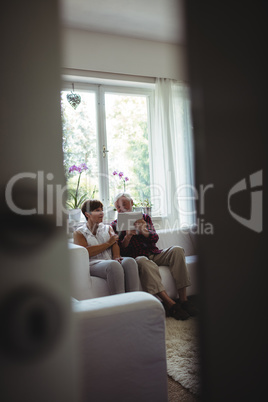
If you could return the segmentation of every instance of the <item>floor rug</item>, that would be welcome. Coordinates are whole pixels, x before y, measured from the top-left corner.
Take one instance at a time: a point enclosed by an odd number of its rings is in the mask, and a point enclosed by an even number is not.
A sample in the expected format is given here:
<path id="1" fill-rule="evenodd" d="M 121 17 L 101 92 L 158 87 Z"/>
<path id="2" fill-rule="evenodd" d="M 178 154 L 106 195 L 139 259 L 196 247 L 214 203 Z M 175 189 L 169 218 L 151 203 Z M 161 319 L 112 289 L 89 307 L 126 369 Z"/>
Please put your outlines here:
<path id="1" fill-rule="evenodd" d="M 167 366 L 167 372 L 174 380 L 178 382 L 184 387 L 194 394 L 199 395 L 200 393 L 200 372 L 199 353 L 198 330 L 198 325 L 197 318 L 193 318 L 183 321 L 179 321 L 172 318 L 166 318 L 166 344 Z"/>

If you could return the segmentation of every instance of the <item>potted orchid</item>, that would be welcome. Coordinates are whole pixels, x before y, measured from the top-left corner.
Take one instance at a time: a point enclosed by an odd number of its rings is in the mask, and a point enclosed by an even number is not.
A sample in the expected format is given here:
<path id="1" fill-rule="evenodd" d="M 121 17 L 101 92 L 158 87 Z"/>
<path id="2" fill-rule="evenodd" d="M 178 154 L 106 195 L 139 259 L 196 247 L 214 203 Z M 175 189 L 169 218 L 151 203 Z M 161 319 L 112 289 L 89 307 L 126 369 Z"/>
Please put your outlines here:
<path id="1" fill-rule="evenodd" d="M 129 179 L 126 175 L 125 177 L 124 174 L 121 170 L 120 172 L 114 171 L 113 174 L 113 176 L 117 176 L 120 178 L 118 179 L 123 181 L 124 191 L 125 193 L 126 186 L 126 182 L 130 180 Z"/>
<path id="2" fill-rule="evenodd" d="M 114 177 L 118 177 L 121 182 L 122 180 L 123 184 L 123 190 L 125 193 L 126 189 L 126 182 L 130 180 L 129 179 L 127 176 L 126 177 L 122 171 L 118 171 L 114 170 L 112 174 L 113 174 Z M 113 204 L 113 202 L 111 202 L 110 209 L 109 207 L 106 215 L 112 217 L 114 221 L 115 217 L 115 213 L 116 209 L 112 206 Z"/>
<path id="3" fill-rule="evenodd" d="M 69 168 L 68 173 L 77 172 L 79 173 L 78 178 L 76 189 L 75 191 L 73 190 L 69 190 L 69 195 L 71 199 L 71 200 L 66 203 L 71 209 L 72 210 L 70 215 L 73 220 L 80 220 L 81 212 L 81 211 L 80 207 L 87 197 L 87 193 L 85 193 L 81 195 L 79 194 L 79 190 L 81 175 L 84 171 L 88 170 L 88 168 L 86 164 L 82 162 L 79 166 L 73 165 Z"/>

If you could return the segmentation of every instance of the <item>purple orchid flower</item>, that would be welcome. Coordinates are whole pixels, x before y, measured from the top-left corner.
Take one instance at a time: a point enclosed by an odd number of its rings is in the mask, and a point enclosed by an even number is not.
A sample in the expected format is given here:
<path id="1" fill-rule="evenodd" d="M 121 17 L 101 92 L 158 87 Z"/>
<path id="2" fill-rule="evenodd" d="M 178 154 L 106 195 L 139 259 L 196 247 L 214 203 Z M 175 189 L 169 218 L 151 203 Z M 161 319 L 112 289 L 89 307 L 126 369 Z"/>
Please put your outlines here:
<path id="1" fill-rule="evenodd" d="M 69 173 L 73 172 L 74 171 L 78 171 L 80 173 L 83 171 L 88 169 L 87 165 L 85 163 L 81 163 L 79 166 L 73 165 L 69 168 Z"/>
<path id="2" fill-rule="evenodd" d="M 76 165 L 72 165 L 69 169 L 69 173 L 75 171 L 79 170 L 78 169 Z"/>
<path id="3" fill-rule="evenodd" d="M 124 178 L 124 174 L 121 170 L 118 174 L 118 170 L 117 172 L 116 170 L 112 173 L 115 177 L 117 174 L 120 180 L 122 179 L 124 188 L 124 192 L 125 192 L 126 184 L 127 181 L 129 181 L 129 178 L 125 176 Z"/>
<path id="4" fill-rule="evenodd" d="M 78 168 L 80 168 L 82 172 L 82 170 L 88 170 L 88 168 L 86 164 L 85 163 L 81 163 Z"/>

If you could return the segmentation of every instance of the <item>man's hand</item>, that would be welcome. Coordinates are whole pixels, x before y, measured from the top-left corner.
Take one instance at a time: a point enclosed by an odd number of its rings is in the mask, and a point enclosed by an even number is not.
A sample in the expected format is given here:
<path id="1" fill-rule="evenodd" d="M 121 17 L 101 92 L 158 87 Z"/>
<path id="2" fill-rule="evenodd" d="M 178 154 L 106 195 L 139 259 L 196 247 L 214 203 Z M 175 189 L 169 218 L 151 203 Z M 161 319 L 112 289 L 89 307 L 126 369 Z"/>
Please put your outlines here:
<path id="1" fill-rule="evenodd" d="M 144 219 L 139 219 L 141 220 L 137 220 L 134 225 L 135 225 L 136 230 L 140 233 L 146 237 L 150 236 L 149 235 L 149 230 L 148 232 L 146 221 L 145 223 Z"/>

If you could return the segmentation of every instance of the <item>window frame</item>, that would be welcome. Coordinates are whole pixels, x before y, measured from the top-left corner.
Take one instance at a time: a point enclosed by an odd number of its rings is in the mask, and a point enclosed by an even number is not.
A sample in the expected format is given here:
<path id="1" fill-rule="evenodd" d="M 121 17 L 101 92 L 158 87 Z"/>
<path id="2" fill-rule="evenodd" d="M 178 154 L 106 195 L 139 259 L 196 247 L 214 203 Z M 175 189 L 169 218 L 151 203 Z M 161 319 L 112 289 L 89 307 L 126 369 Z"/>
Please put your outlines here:
<path id="1" fill-rule="evenodd" d="M 155 84 L 151 83 L 128 82 L 124 81 L 110 80 L 108 85 L 107 80 L 96 80 L 96 83 L 88 82 L 82 82 L 80 76 L 77 81 L 72 77 L 65 76 L 62 84 L 61 91 L 72 91 L 72 85 L 74 85 L 74 92 L 76 91 L 95 92 L 96 118 L 96 127 L 97 155 L 99 174 L 98 180 L 99 184 L 99 199 L 103 202 L 104 208 L 108 208 L 110 203 L 109 188 L 109 175 L 107 158 L 103 157 L 103 145 L 107 151 L 106 119 L 105 112 L 105 94 L 109 93 L 131 95 L 137 95 L 146 96 L 147 110 L 148 134 L 150 145 L 150 140 L 154 111 L 154 96 Z M 150 148 L 148 144 L 150 177 L 152 177 L 152 163 L 151 165 L 152 156 Z"/>

